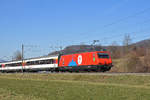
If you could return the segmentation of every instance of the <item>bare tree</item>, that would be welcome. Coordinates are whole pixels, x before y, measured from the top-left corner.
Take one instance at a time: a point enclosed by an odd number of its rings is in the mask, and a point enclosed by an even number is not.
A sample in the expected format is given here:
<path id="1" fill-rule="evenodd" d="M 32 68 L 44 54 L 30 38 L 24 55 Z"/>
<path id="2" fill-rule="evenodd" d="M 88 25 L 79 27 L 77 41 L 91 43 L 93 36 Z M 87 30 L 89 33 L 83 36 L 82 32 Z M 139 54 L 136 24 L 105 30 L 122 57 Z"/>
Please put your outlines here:
<path id="1" fill-rule="evenodd" d="M 120 56 L 120 52 L 119 48 L 120 48 L 117 43 L 116 41 L 113 41 L 111 45 L 110 45 L 108 49 L 110 50 L 112 57 L 113 58 L 119 58 Z"/>
<path id="2" fill-rule="evenodd" d="M 149 57 L 150 53 L 150 49 L 147 49 L 146 52 L 146 54 L 144 58 L 144 64 L 147 68 L 148 72 L 150 72 L 150 55 Z"/>
<path id="3" fill-rule="evenodd" d="M 83 51 L 85 48 L 86 47 L 84 42 L 81 42 L 79 48 L 80 50 L 78 51 Z"/>
<path id="4" fill-rule="evenodd" d="M 131 38 L 129 34 L 127 34 L 124 36 L 123 45 L 125 46 L 129 46 L 131 43 Z"/>
<path id="5" fill-rule="evenodd" d="M 127 34 L 124 36 L 123 45 L 123 55 L 127 54 L 128 52 L 129 54 L 129 46 L 131 43 L 131 38 L 129 34 Z"/>
<path id="6" fill-rule="evenodd" d="M 22 55 L 20 51 L 16 51 L 14 54 L 14 58 L 12 59 L 17 60 L 21 60 L 22 59 Z"/>

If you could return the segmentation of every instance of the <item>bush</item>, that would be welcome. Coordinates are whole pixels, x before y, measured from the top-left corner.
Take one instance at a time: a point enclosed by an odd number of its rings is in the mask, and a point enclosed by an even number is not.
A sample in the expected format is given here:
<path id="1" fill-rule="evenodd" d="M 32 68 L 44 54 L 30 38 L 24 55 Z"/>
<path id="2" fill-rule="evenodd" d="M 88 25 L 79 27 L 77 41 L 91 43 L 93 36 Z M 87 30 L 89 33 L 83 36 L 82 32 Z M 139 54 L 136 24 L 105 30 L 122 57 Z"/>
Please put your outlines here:
<path id="1" fill-rule="evenodd" d="M 141 60 L 136 54 L 137 53 L 131 52 L 133 53 L 130 53 L 117 62 L 115 66 L 117 68 L 113 69 L 113 73 L 114 71 L 119 72 L 147 72 L 147 67 L 144 66 Z"/>
<path id="2" fill-rule="evenodd" d="M 146 54 L 143 61 L 143 65 L 147 68 L 147 71 L 145 72 L 150 72 L 150 50 L 147 50 Z"/>

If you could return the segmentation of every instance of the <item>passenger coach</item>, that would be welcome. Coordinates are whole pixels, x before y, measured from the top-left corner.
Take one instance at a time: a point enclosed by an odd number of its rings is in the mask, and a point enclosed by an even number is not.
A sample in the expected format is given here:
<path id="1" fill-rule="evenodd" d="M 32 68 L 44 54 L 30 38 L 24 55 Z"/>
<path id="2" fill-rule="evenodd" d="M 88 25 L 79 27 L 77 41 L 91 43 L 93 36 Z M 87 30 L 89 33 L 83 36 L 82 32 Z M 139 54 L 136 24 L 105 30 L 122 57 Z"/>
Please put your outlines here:
<path id="1" fill-rule="evenodd" d="M 58 57 L 57 55 L 55 56 L 49 56 L 36 58 L 26 59 L 22 61 L 23 60 L 16 61 L 12 61 L 1 63 L 0 64 L 0 71 L 5 72 L 10 72 L 25 71 L 39 71 L 46 70 L 50 71 L 50 70 L 52 71 L 56 68 L 58 67 Z"/>

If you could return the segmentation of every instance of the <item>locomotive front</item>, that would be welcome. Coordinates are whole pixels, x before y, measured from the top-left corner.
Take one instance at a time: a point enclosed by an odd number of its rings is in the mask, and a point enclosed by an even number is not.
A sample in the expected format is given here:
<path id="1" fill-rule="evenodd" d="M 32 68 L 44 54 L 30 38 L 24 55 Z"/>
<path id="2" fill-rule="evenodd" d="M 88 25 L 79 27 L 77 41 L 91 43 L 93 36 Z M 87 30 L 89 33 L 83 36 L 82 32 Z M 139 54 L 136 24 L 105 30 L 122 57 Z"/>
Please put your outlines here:
<path id="1" fill-rule="evenodd" d="M 98 64 L 98 65 L 103 67 L 101 68 L 106 71 L 112 69 L 110 68 L 114 65 L 112 65 L 112 60 L 109 52 L 107 51 L 99 51 L 101 52 L 97 52 Z"/>

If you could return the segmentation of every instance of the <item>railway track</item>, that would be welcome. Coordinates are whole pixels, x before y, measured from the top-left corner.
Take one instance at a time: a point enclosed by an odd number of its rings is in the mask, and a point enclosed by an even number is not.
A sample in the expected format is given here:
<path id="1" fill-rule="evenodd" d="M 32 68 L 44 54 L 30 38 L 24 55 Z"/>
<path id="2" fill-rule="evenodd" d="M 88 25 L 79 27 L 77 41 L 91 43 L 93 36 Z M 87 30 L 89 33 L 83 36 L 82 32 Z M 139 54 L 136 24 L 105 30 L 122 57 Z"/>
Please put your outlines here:
<path id="1" fill-rule="evenodd" d="M 22 74 L 57 74 L 70 75 L 105 75 L 112 76 L 125 75 L 130 75 L 143 76 L 150 76 L 150 73 L 121 73 L 117 72 L 119 73 L 116 73 L 112 72 L 114 73 L 110 72 L 104 72 L 106 73 L 100 72 L 81 72 L 77 73 L 73 72 L 74 73 L 66 72 L 50 72 L 43 71 L 39 72 L 33 72 L 35 73 L 31 72 L 26 72 Z M 0 73 L 1 74 L 21 74 L 19 73 Z"/>
<path id="2" fill-rule="evenodd" d="M 146 76 L 150 76 L 150 73 L 103 73 L 99 72 L 97 73 L 47 73 L 50 74 L 66 74 L 79 75 L 107 75 L 114 76 L 117 75 L 115 76 L 120 75 L 133 75 Z"/>
<path id="3" fill-rule="evenodd" d="M 38 72 L 25 72 L 22 74 L 59 74 L 74 75 L 106 75 L 111 76 L 126 75 L 131 75 L 146 76 L 150 76 L 150 73 L 132 73 L 118 72 L 114 73 L 116 72 L 77 72 L 79 73 L 75 72 L 56 72 L 44 71 L 40 71 Z M 21 72 L 17 72 L 15 73 L 0 73 L 1 74 L 21 74 Z"/>

